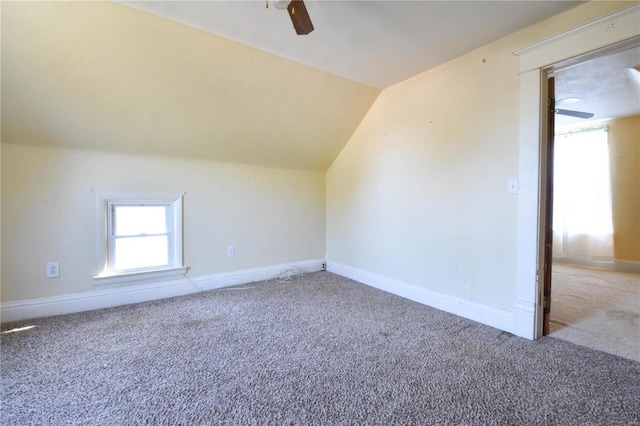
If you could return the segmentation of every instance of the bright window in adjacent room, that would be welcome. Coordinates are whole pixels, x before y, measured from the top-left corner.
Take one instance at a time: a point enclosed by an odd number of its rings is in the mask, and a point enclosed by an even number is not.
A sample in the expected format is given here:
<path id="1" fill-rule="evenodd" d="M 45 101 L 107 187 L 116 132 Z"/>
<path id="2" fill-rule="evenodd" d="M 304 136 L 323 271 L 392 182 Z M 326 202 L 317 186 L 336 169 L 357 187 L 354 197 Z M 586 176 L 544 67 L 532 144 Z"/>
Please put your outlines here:
<path id="1" fill-rule="evenodd" d="M 183 268 L 182 251 L 182 197 L 174 200 L 147 200 L 143 201 L 127 200 L 104 200 L 105 213 L 106 249 L 103 271 L 96 279 L 133 274 L 137 275 L 146 273 L 165 272 Z"/>
<path id="2" fill-rule="evenodd" d="M 613 255 L 613 235 L 611 185 L 607 127 L 603 126 L 558 134 L 555 139 L 553 221 L 554 243 L 554 256 L 585 257 L 604 260 L 611 259 Z"/>

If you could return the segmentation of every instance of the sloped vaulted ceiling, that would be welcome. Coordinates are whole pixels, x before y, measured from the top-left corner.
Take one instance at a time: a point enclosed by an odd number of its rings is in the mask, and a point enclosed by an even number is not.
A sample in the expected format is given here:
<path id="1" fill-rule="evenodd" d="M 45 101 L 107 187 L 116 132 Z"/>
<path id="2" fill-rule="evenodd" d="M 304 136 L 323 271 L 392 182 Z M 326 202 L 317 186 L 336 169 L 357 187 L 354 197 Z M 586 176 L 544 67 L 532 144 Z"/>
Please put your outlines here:
<path id="1" fill-rule="evenodd" d="M 347 141 L 378 95 L 380 90 L 285 59 L 227 39 L 112 2 L 2 2 L 2 142 L 44 145 L 199 158 L 279 167 L 325 170 Z"/>

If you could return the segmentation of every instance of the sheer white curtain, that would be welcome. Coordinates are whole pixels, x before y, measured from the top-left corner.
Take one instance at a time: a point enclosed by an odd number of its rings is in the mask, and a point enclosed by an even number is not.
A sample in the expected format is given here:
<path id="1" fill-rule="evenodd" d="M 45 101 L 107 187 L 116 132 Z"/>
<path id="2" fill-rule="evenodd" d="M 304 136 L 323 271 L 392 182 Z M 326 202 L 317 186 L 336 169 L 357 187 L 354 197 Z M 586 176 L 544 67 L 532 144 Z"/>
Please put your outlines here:
<path id="1" fill-rule="evenodd" d="M 606 126 L 555 135 L 554 168 L 553 231 L 554 237 L 553 252 L 555 256 L 577 257 L 604 260 L 613 259 L 613 236 L 610 170 L 607 131 Z"/>

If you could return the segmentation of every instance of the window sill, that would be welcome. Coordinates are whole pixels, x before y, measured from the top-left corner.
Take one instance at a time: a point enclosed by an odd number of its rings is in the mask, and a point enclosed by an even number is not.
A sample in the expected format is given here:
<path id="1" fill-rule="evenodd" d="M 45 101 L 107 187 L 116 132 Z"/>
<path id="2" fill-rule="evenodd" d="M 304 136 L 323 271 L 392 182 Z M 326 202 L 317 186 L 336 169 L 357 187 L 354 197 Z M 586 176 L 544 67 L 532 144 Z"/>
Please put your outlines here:
<path id="1" fill-rule="evenodd" d="M 177 267 L 174 268 L 126 273 L 101 275 L 93 277 L 94 283 L 96 285 L 112 284 L 117 283 L 137 281 L 175 276 L 185 275 L 187 271 L 187 267 Z"/>

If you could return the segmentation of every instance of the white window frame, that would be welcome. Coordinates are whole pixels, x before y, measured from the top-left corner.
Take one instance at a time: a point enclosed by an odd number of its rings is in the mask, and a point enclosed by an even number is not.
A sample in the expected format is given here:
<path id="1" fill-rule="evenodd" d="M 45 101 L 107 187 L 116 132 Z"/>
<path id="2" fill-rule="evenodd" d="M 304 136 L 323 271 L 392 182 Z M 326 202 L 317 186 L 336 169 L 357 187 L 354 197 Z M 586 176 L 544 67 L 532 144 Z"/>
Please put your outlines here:
<path id="1" fill-rule="evenodd" d="M 162 197 L 156 196 L 106 195 L 97 195 L 98 219 L 98 274 L 93 277 L 95 284 L 107 284 L 131 281 L 136 281 L 174 276 L 185 275 L 187 269 L 183 263 L 183 196 Z M 120 270 L 116 270 L 114 265 L 115 247 L 115 240 L 119 238 L 113 232 L 114 224 L 113 209 L 118 206 L 150 206 L 148 205 L 166 206 L 168 210 L 167 221 L 167 231 L 164 235 L 168 235 L 168 264 L 164 266 L 145 267 Z"/>

